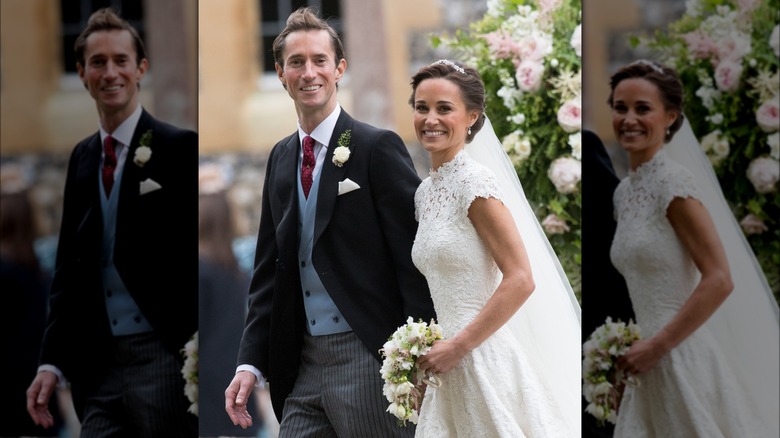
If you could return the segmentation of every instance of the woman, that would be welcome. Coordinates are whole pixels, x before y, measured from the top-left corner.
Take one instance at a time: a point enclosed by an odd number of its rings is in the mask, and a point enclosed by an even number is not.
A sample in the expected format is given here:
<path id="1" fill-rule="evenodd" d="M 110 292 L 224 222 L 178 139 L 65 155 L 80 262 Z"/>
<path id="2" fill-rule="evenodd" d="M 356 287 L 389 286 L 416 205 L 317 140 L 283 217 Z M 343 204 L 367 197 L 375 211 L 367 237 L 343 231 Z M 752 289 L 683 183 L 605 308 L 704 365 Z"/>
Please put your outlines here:
<path id="1" fill-rule="evenodd" d="M 732 271 L 717 228 L 690 171 L 671 158 L 664 147 L 683 125 L 683 87 L 673 69 L 643 60 L 624 66 L 611 77 L 611 94 L 608 101 L 612 110 L 612 125 L 616 138 L 629 157 L 629 175 L 621 181 L 614 195 L 617 228 L 611 249 L 611 259 L 626 280 L 642 338 L 618 359 L 617 366 L 637 379 L 638 384 L 626 388 L 618 412 L 615 437 L 698 437 L 777 436 L 777 361 L 777 319 L 758 308 L 751 314 L 744 314 L 737 326 L 761 318 L 769 322 L 766 329 L 752 333 L 753 338 L 743 341 L 750 344 L 766 336 L 776 341 L 762 347 L 761 356 L 747 357 L 746 366 L 736 365 L 734 350 L 739 328 L 732 324 L 721 336 L 715 336 L 718 318 L 712 318 L 732 293 L 759 294 L 757 290 L 749 291 L 734 287 L 735 278 L 748 273 Z M 757 395 L 750 386 L 745 371 L 761 362 L 752 374 L 764 377 L 763 386 L 775 389 Z M 763 413 L 767 408 L 773 412 L 769 417 Z M 734 300 L 750 299 L 739 296 Z"/>
<path id="2" fill-rule="evenodd" d="M 579 308 L 561 268 L 525 198 L 516 176 L 484 113 L 484 87 L 476 70 L 444 59 L 421 69 L 412 79 L 413 92 L 410 101 L 414 109 L 414 126 L 419 141 L 429 154 L 432 165 L 431 175 L 422 182 L 414 198 L 419 226 L 411 254 L 417 267 L 426 276 L 444 337 L 418 362 L 421 369 L 438 377 L 440 387 L 427 387 L 416 431 L 418 437 L 464 436 L 475 437 L 580 437 L 579 390 Z M 490 169 L 476 161 L 464 147 L 470 141 L 481 162 L 490 163 Z"/>

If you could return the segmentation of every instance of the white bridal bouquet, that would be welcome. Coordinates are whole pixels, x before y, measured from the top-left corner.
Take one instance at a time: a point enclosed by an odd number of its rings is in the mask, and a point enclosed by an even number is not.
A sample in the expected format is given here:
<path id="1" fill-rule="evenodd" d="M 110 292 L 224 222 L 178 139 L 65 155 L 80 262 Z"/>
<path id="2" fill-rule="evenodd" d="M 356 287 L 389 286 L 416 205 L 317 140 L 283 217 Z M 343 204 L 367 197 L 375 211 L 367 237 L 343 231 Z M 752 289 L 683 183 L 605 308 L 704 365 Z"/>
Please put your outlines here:
<path id="1" fill-rule="evenodd" d="M 197 416 L 198 414 L 198 333 L 197 330 L 182 349 L 185 359 L 181 372 L 185 382 L 184 392 L 191 404 L 188 411 Z"/>
<path id="2" fill-rule="evenodd" d="M 605 420 L 615 425 L 621 395 L 626 384 L 638 384 L 637 380 L 625 376 L 616 367 L 615 359 L 627 352 L 634 341 L 640 339 L 639 327 L 632 321 L 627 324 L 619 320 L 615 323 L 609 316 L 604 324 L 595 329 L 583 346 L 583 395 L 589 403 L 585 410 L 598 419 L 603 426 Z"/>
<path id="3" fill-rule="evenodd" d="M 432 319 L 429 325 L 421 320 L 415 323 L 410 316 L 405 325 L 401 326 L 393 333 L 380 351 L 384 358 L 383 364 L 380 371 L 385 382 L 383 392 L 390 404 L 387 411 L 397 417 L 400 424 L 405 425 L 408 420 L 416 425 L 425 382 L 435 387 L 435 378 L 427 375 L 417 367 L 417 359 L 427 353 L 435 341 L 443 338 L 440 326 Z"/>

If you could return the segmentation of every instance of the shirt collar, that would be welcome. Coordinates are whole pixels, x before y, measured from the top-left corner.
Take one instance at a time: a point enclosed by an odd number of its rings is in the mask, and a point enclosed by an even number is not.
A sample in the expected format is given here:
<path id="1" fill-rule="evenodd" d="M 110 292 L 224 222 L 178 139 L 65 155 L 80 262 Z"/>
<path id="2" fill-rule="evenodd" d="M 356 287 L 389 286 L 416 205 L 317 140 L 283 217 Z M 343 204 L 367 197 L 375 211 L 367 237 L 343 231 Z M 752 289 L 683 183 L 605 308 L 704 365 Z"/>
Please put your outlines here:
<path id="1" fill-rule="evenodd" d="M 310 135 L 316 142 L 327 148 L 334 131 L 336 123 L 337 122 L 341 112 L 341 106 L 337 103 L 331 114 L 327 117 L 309 134 L 305 133 L 298 122 L 298 128 L 299 138 L 302 140 L 306 135 Z"/>
<path id="2" fill-rule="evenodd" d="M 110 134 L 117 142 L 123 145 L 130 145 L 138 122 L 142 113 L 142 106 L 139 104 L 133 113 L 115 129 L 113 133 Z M 102 126 L 100 126 L 100 129 L 101 145 L 109 134 L 109 133 L 104 130 Z"/>

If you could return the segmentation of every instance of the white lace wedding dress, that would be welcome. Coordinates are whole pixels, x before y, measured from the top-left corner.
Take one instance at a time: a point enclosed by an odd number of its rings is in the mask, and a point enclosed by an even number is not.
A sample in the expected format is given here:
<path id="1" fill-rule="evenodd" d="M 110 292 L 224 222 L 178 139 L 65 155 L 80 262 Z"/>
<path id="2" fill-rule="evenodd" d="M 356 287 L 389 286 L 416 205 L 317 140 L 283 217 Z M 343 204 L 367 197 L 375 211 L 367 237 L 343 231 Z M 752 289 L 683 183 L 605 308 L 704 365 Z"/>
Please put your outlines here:
<path id="1" fill-rule="evenodd" d="M 505 325 L 461 360 L 453 370 L 438 376 L 442 384 L 439 388 L 428 387 L 421 409 L 415 437 L 490 437 L 572 437 L 576 434 L 568 431 L 545 386 L 529 363 L 528 352 L 524 351 Z M 500 278 L 500 272 L 467 216 L 469 206 L 477 197 L 503 199 L 499 187 L 490 171 L 475 161 L 464 151 L 460 151 L 454 159 L 444 164 L 423 181 L 414 197 L 419 227 L 412 251 L 413 262 L 427 278 L 438 319 L 446 339 L 454 336 L 475 318 L 494 292 Z"/>
<path id="2" fill-rule="evenodd" d="M 674 198 L 700 198 L 690 173 L 670 158 L 662 149 L 649 161 L 641 165 L 620 183 L 614 194 L 615 210 L 618 224 L 611 249 L 611 260 L 626 280 L 642 338 L 650 338 L 674 317 L 691 294 L 699 278 L 698 270 L 666 217 L 667 208 Z M 635 438 L 650 437 L 758 437 L 771 436 L 753 416 L 754 409 L 738 386 L 735 376 L 724 356 L 718 339 L 712 335 L 705 324 L 662 358 L 654 368 L 638 376 L 639 386 L 627 388 L 620 404 L 614 436 Z"/>

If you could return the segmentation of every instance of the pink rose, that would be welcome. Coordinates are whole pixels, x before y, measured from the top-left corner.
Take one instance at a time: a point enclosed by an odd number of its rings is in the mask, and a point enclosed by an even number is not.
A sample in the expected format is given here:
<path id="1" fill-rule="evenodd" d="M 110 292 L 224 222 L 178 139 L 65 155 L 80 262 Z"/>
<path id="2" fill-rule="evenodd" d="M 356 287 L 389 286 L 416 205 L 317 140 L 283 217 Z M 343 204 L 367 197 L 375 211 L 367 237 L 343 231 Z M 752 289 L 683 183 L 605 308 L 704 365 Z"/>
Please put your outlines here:
<path id="1" fill-rule="evenodd" d="M 760 105 L 756 112 L 756 120 L 758 125 L 764 132 L 771 133 L 780 129 L 780 95 L 776 95 L 771 98 Z"/>
<path id="2" fill-rule="evenodd" d="M 740 64 L 745 55 L 749 54 L 751 50 L 751 43 L 750 36 L 741 32 L 732 31 L 727 35 L 717 41 L 717 51 L 719 59 L 719 62 L 728 61 L 732 61 L 737 64 Z"/>
<path id="3" fill-rule="evenodd" d="M 741 74 L 743 69 L 741 65 L 729 60 L 725 60 L 719 63 L 715 71 L 715 79 L 717 88 L 723 91 L 730 92 L 735 90 L 739 87 Z"/>
<path id="4" fill-rule="evenodd" d="M 554 214 L 550 214 L 540 223 L 548 234 L 562 234 L 569 231 L 570 229 L 565 221 Z"/>
<path id="5" fill-rule="evenodd" d="M 557 120 L 559 124 L 565 131 L 570 133 L 578 131 L 581 129 L 582 120 L 581 101 L 580 95 L 565 102 L 559 109 L 557 113 Z"/>
<path id="6" fill-rule="evenodd" d="M 529 60 L 526 60 L 521 62 L 517 68 L 516 75 L 518 86 L 521 90 L 531 92 L 538 90 L 542 82 L 542 77 L 544 73 L 544 68 L 543 64 Z"/>
<path id="7" fill-rule="evenodd" d="M 740 222 L 740 224 L 746 234 L 760 234 L 768 230 L 768 228 L 763 221 L 756 216 L 752 214 L 747 214 Z"/>
<path id="8" fill-rule="evenodd" d="M 695 31 L 684 34 L 682 37 L 686 43 L 689 52 L 693 58 L 704 59 L 708 58 L 711 54 L 716 52 L 717 48 L 709 36 L 700 31 Z"/>
<path id="9" fill-rule="evenodd" d="M 753 11 L 761 2 L 761 0 L 738 0 L 738 9 L 743 13 L 749 13 Z"/>
<path id="10" fill-rule="evenodd" d="M 767 157 L 760 157 L 751 161 L 746 172 L 748 178 L 758 193 L 764 194 L 776 191 L 776 185 L 780 176 L 780 161 Z"/>
<path id="11" fill-rule="evenodd" d="M 518 45 L 520 59 L 532 61 L 539 63 L 547 55 L 552 51 L 552 41 L 541 36 L 537 35 L 532 35 L 524 38 Z"/>
<path id="12" fill-rule="evenodd" d="M 497 58 L 504 59 L 513 58 L 519 55 L 520 49 L 517 43 L 515 43 L 509 35 L 502 31 L 493 31 L 482 36 L 487 40 L 490 50 Z"/>
<path id="13" fill-rule="evenodd" d="M 539 8 L 543 13 L 550 12 L 556 9 L 561 6 L 563 0 L 538 0 Z"/>
<path id="14" fill-rule="evenodd" d="M 553 183 L 559 192 L 565 194 L 576 192 L 581 178 L 581 162 L 571 157 L 560 157 L 552 162 L 548 170 L 548 177 Z"/>

